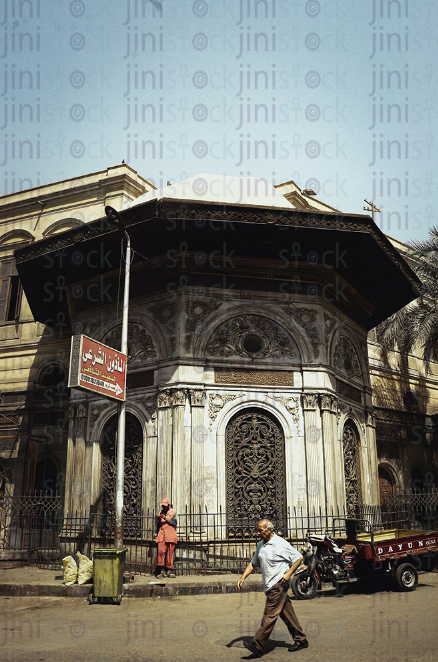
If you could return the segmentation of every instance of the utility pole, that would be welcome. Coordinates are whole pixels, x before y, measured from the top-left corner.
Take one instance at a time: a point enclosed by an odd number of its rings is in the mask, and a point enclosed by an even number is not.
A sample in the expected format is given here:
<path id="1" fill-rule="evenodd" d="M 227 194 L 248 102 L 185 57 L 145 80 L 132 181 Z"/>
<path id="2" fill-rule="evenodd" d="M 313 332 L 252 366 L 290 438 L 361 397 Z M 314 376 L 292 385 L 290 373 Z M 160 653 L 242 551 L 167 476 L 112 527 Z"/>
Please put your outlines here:
<path id="1" fill-rule="evenodd" d="M 367 207 L 363 207 L 363 210 L 370 212 L 371 212 L 373 222 L 375 222 L 374 214 L 377 213 L 381 213 L 381 209 L 377 208 L 377 207 L 374 203 L 370 202 L 366 199 L 364 199 L 364 203 L 365 202 L 369 205 L 368 209 Z"/>
<path id="2" fill-rule="evenodd" d="M 119 403 L 118 422 L 117 448 L 116 485 L 115 541 L 115 549 L 123 549 L 123 519 L 124 497 L 124 476 L 125 442 L 126 400 Z M 130 238 L 127 232 L 123 220 L 118 212 L 111 207 L 107 206 L 105 212 L 109 220 L 112 221 L 125 236 L 127 242 L 125 256 L 125 275 L 121 341 L 121 353 L 127 355 L 128 324 L 129 306 L 129 294 L 130 272 L 131 255 Z"/>

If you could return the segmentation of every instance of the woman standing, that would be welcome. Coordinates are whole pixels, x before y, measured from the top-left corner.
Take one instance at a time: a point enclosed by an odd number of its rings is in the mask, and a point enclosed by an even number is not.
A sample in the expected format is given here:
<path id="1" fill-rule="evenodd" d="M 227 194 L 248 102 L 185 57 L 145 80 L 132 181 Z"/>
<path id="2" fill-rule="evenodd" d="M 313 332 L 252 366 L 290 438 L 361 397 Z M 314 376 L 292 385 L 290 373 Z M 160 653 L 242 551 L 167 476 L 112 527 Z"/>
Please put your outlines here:
<path id="1" fill-rule="evenodd" d="M 158 534 L 156 540 L 158 544 L 158 553 L 156 574 L 157 578 L 174 578 L 177 576 L 172 572 L 173 566 L 173 560 L 174 550 L 177 543 L 176 524 L 176 510 L 170 507 L 170 501 L 165 497 L 161 502 L 161 510 L 157 517 L 159 528 Z"/>

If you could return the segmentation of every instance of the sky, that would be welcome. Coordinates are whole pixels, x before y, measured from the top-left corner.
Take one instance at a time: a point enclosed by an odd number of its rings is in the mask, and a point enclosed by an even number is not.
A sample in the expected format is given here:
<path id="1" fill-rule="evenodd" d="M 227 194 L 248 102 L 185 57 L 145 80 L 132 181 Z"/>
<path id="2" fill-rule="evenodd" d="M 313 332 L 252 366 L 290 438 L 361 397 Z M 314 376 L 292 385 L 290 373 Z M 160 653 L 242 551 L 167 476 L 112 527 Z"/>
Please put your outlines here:
<path id="1" fill-rule="evenodd" d="M 202 173 L 261 176 L 275 184 L 293 179 L 301 188 L 313 188 L 321 200 L 345 212 L 362 213 L 366 198 L 381 210 L 374 218 L 384 233 L 403 241 L 427 237 L 429 228 L 437 224 L 438 174 L 438 136 L 437 33 L 438 3 L 407 0 L 301 0 L 104 0 L 3 0 L 0 11 L 0 195 L 103 169 L 125 161 L 157 187 Z"/>

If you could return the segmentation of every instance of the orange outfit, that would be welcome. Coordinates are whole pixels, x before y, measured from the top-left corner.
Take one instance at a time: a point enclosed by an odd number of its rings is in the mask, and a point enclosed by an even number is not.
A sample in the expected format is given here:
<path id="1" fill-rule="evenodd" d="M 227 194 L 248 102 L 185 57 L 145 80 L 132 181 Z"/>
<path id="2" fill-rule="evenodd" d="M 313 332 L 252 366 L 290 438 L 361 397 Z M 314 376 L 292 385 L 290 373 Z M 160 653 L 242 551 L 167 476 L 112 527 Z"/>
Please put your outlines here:
<path id="1" fill-rule="evenodd" d="M 176 516 L 176 511 L 170 508 L 165 514 L 163 510 L 160 511 L 159 516 L 161 524 L 156 540 L 158 544 L 158 549 L 157 566 L 166 566 L 168 570 L 173 568 L 173 560 L 174 550 L 177 543 L 177 534 L 175 528 L 168 524 L 171 519 Z"/>

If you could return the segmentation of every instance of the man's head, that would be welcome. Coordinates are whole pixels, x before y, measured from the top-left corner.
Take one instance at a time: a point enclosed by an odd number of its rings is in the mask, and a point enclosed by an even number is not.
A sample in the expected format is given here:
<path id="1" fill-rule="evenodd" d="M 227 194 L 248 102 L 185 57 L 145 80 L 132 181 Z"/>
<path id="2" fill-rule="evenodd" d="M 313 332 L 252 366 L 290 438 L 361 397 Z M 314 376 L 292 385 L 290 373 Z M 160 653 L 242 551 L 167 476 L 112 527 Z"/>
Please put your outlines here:
<path id="1" fill-rule="evenodd" d="M 274 534 L 274 527 L 271 521 L 267 519 L 261 519 L 257 524 L 257 533 L 262 540 L 266 542 L 270 540 Z"/>

